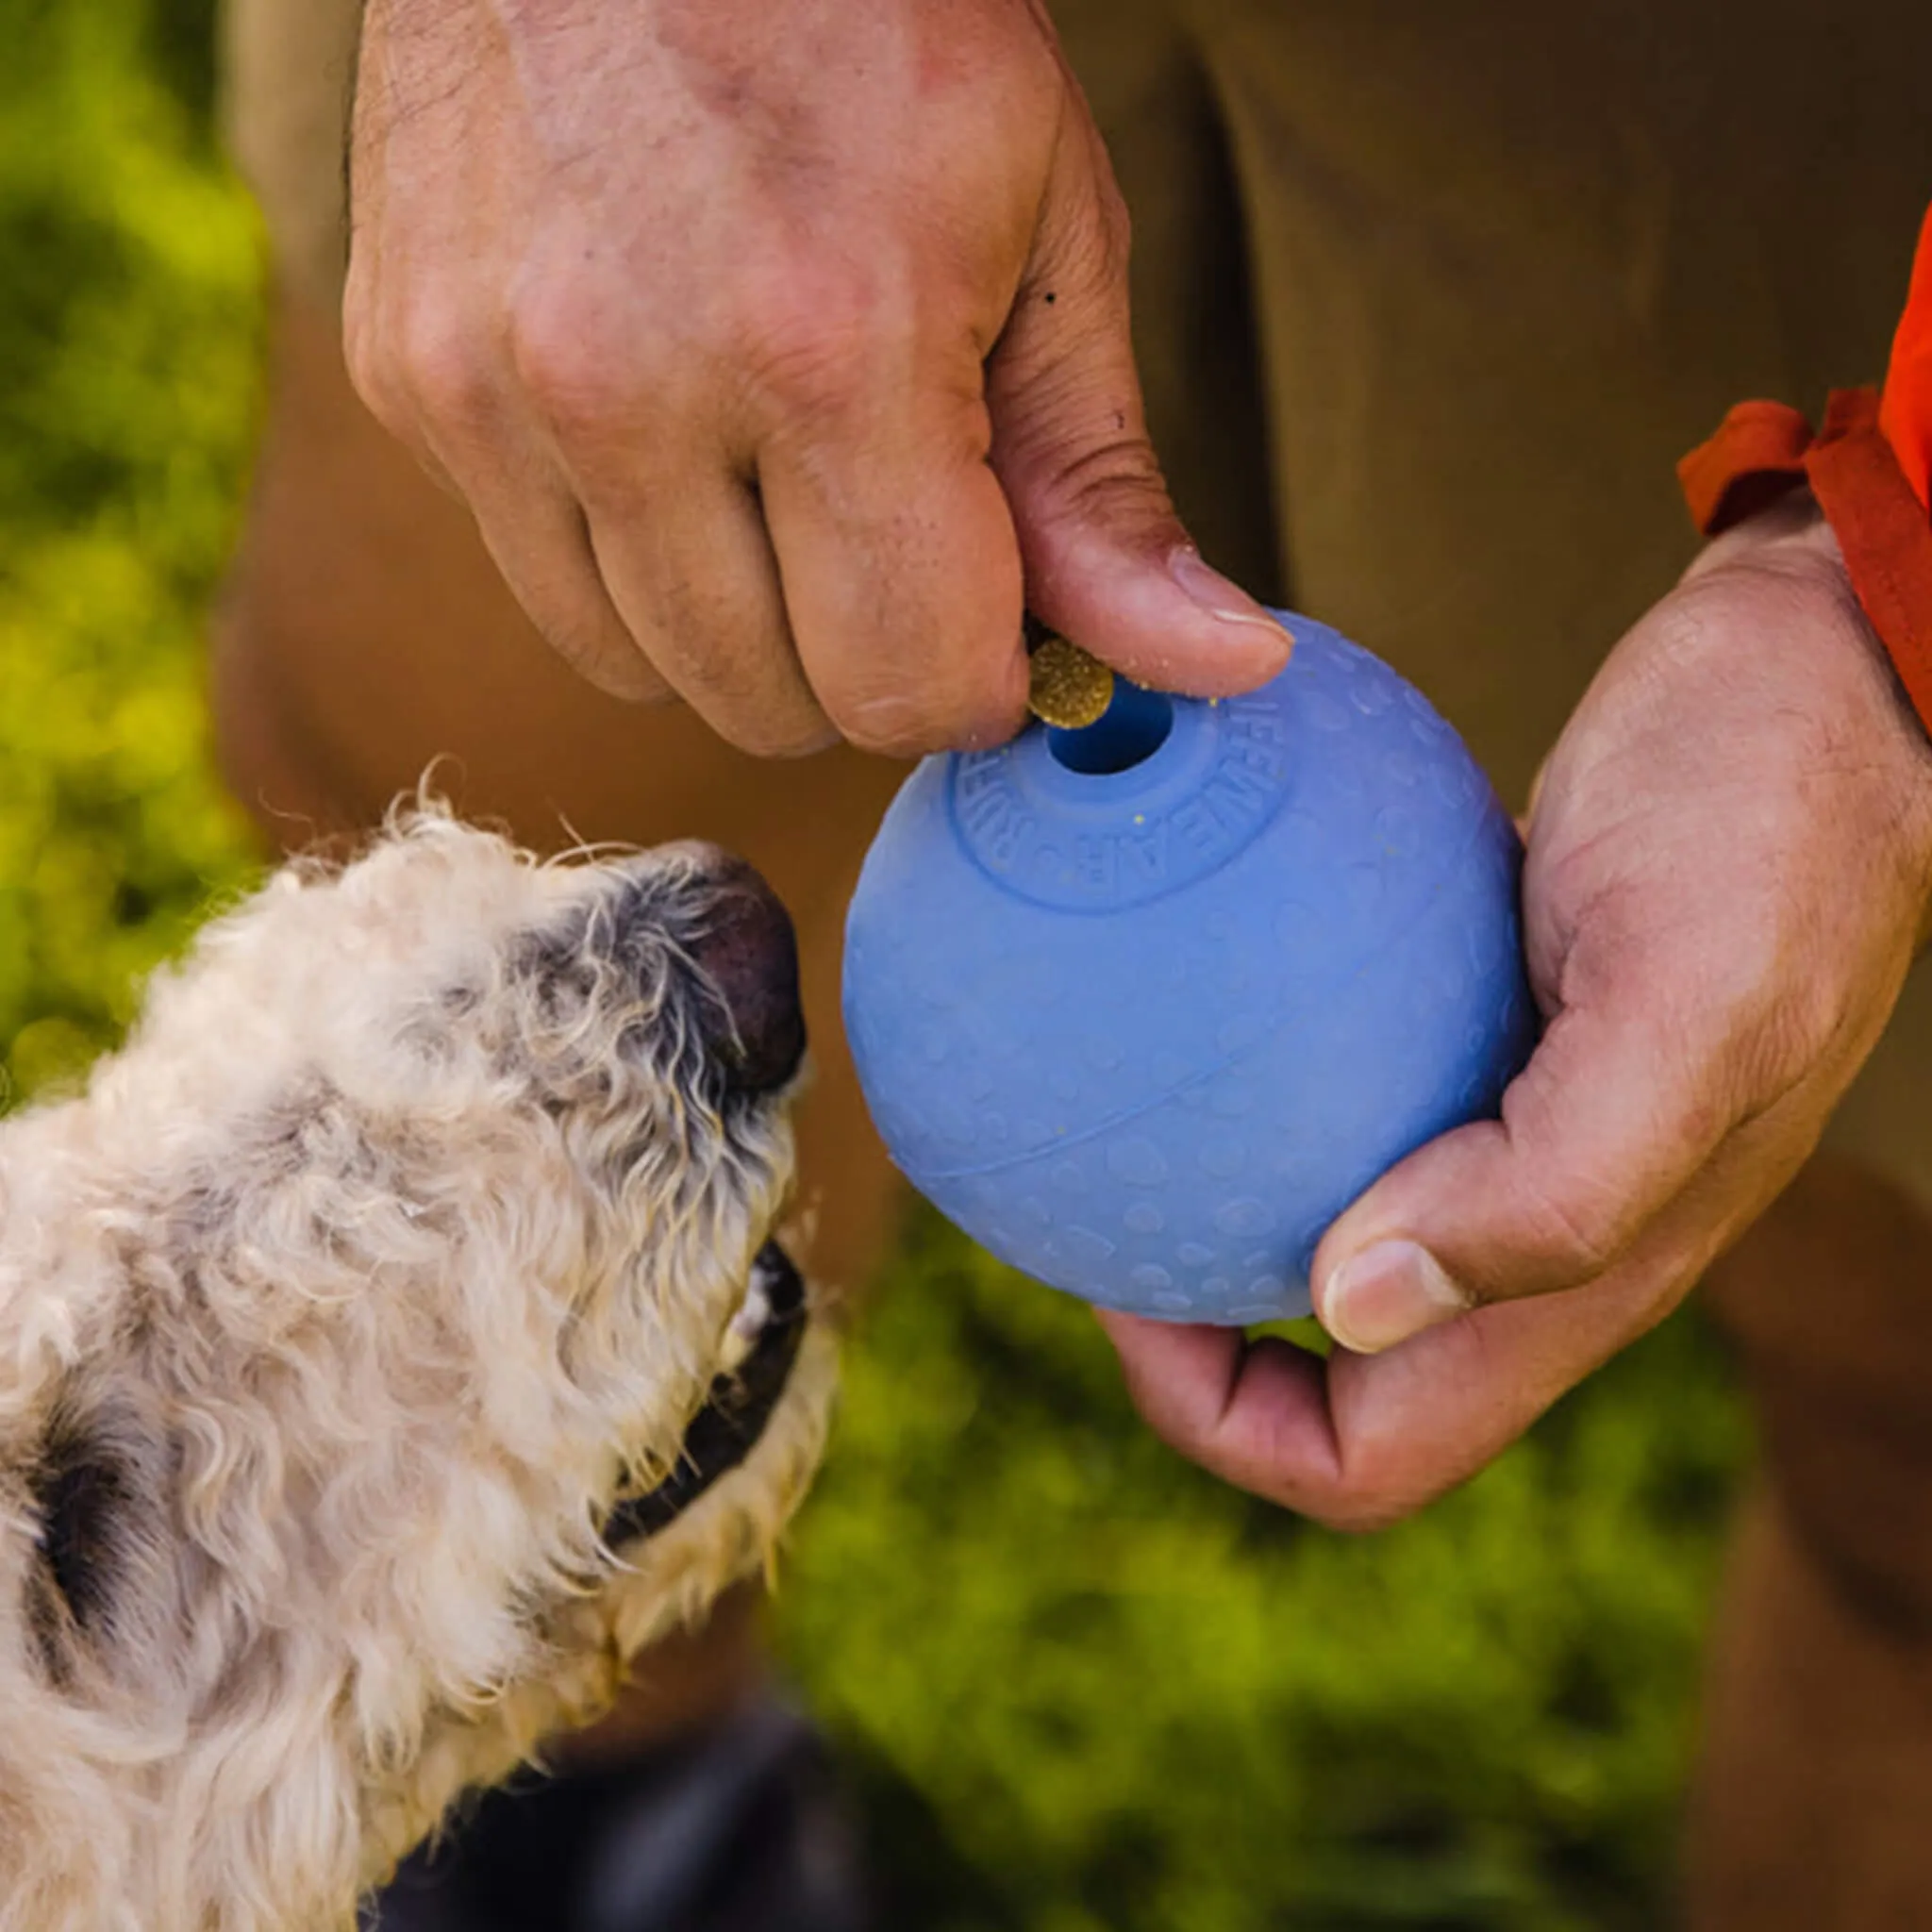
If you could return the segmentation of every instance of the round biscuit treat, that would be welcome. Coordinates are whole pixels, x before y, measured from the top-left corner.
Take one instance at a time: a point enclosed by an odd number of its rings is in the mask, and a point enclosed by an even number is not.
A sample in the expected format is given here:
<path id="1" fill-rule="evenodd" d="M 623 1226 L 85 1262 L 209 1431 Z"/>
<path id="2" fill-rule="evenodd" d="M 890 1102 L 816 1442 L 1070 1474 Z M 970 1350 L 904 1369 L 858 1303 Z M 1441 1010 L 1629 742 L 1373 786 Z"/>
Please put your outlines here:
<path id="1" fill-rule="evenodd" d="M 1079 729 L 1095 724 L 1107 710 L 1113 695 L 1114 674 L 1084 649 L 1063 638 L 1048 637 L 1033 654 L 1030 666 L 1029 710 L 1045 724 L 1065 729 Z"/>

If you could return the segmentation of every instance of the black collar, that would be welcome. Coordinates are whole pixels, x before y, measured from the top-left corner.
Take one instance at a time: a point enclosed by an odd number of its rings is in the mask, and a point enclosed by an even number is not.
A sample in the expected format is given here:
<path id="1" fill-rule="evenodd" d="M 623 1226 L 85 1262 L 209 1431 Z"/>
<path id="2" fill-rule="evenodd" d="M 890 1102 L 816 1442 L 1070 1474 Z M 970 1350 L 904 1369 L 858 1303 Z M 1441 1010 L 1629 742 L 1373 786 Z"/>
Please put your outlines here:
<path id="1" fill-rule="evenodd" d="M 686 1430 L 677 1464 L 664 1480 L 649 1491 L 619 1499 L 603 1527 L 604 1541 L 611 1549 L 663 1529 L 722 1476 L 741 1464 L 756 1444 L 782 1395 L 800 1349 L 807 1323 L 804 1283 L 795 1266 L 774 1241 L 767 1241 L 754 1263 L 754 1279 L 763 1290 L 769 1313 L 753 1349 L 733 1373 L 715 1377 L 705 1404 Z"/>

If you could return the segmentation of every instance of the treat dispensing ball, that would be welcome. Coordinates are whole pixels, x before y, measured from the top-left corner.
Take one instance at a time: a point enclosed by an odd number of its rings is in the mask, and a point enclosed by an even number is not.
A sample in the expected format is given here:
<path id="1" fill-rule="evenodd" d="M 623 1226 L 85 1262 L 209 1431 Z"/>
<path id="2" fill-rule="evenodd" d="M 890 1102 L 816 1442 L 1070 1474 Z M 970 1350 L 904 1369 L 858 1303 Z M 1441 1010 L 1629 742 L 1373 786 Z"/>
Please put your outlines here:
<path id="1" fill-rule="evenodd" d="M 1491 787 L 1452 728 L 1393 671 L 1323 625 L 1284 615 L 1296 649 L 1282 674 L 1254 694 L 1214 703 L 1168 697 L 1118 681 L 1097 723 L 1057 727 L 1037 722 L 1001 750 L 927 758 L 896 797 L 866 862 L 847 923 L 844 1019 L 863 1090 L 891 1156 L 912 1183 L 958 1226 L 1024 1272 L 1106 1307 L 1170 1320 L 1244 1324 L 1307 1313 L 1311 1255 L 1328 1224 L 1381 1173 L 1434 1135 L 1494 1110 L 1535 1038 L 1518 924 L 1519 839 Z"/>

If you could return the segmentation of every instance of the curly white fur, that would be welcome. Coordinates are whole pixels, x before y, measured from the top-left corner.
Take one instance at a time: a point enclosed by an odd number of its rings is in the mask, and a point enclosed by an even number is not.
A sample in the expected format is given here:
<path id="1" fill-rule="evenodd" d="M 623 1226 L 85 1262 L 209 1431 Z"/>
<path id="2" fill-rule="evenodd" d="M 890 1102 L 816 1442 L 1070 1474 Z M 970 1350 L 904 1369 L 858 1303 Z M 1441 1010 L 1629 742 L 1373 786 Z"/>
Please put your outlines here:
<path id="1" fill-rule="evenodd" d="M 690 847 L 578 865 L 538 865 L 501 841 L 426 811 L 341 872 L 295 866 L 208 931 L 183 967 L 159 978 L 127 1049 L 98 1067 L 84 1095 L 0 1123 L 0 1928 L 62 1932 L 255 1932 L 350 1926 L 356 1903 L 470 1786 L 499 1778 L 550 1733 L 598 1713 L 635 1650 L 763 1562 L 817 1461 L 833 1379 L 832 1341 L 818 1321 L 751 1455 L 660 1532 L 613 1553 L 600 1536 L 615 1499 L 663 1479 L 713 1381 L 743 1350 L 732 1325 L 791 1177 L 787 1098 L 723 1093 L 715 1068 L 717 992 L 694 961 L 716 885 L 711 855 Z"/>

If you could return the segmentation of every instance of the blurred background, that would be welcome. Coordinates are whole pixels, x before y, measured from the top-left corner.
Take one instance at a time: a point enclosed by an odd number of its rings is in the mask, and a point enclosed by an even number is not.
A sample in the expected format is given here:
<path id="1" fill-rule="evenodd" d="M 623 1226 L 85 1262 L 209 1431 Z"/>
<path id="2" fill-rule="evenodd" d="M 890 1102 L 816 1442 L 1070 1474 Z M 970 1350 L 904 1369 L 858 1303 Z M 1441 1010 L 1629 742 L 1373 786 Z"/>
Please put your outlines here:
<path id="1" fill-rule="evenodd" d="M 1221 1489 L 1186 1469 L 1136 1426 L 1099 1334 L 1078 1307 L 1017 1279 L 924 1220 L 891 1268 L 854 1351 L 833 1458 L 800 1524 L 776 1603 L 777 1641 L 807 1700 L 838 1746 L 889 1893 L 888 1925 L 939 1932 L 1218 1932 L 1246 1929 L 1653 1927 L 1666 1913 L 1703 1628 L 1747 1430 L 1725 1364 L 1691 1316 L 1618 1360 L 1502 1462 L 1419 1521 L 1368 1541 L 1332 1536 Z M 127 1021 L 140 975 L 256 873 L 256 852 L 208 765 L 202 697 L 203 630 L 241 512 L 260 398 L 261 239 L 212 136 L 212 0 L 0 0 L 0 1107 L 75 1076 Z"/>

